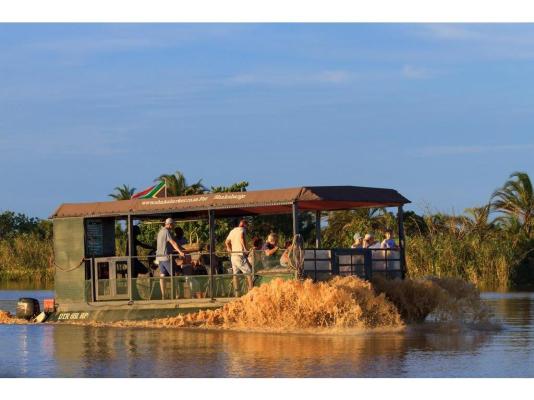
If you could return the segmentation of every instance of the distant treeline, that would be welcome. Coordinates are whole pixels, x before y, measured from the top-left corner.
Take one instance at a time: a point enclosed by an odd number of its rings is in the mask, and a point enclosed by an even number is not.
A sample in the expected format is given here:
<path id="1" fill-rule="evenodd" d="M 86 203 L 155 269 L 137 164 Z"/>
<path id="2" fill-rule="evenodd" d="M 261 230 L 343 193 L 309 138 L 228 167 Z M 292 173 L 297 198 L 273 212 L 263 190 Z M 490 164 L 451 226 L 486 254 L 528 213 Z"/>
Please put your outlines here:
<path id="1" fill-rule="evenodd" d="M 489 197 L 487 204 L 467 209 L 460 216 L 427 211 L 420 215 L 412 211 L 405 211 L 404 218 L 407 248 L 406 252 L 409 276 L 417 278 L 426 276 L 457 277 L 474 283 L 484 289 L 502 290 L 534 284 L 534 193 L 528 173 L 518 172 L 511 175 L 509 180 Z M 36 219 L 7 211 L 0 214 L 0 279 L 20 280 L 25 279 L 53 280 L 52 230 L 50 221 Z M 363 234 L 372 232 L 380 239 L 385 228 L 397 229 L 395 215 L 385 209 L 373 208 L 328 213 L 322 232 L 324 247 L 349 247 L 355 233 Z M 227 187 L 221 186 L 208 189 L 199 181 L 189 186 L 181 172 L 162 176 L 157 179 L 166 181 L 169 196 L 175 196 L 213 192 L 227 192 L 246 191 L 248 182 L 240 182 Z M 271 231 L 278 232 L 282 246 L 285 239 L 291 239 L 292 226 L 291 217 L 286 215 L 251 217 L 251 231 L 248 239 L 258 236 L 264 239 Z M 191 241 L 208 242 L 208 227 L 205 221 L 182 223 L 186 238 Z M 300 220 L 300 230 L 309 246 L 315 242 L 314 216 L 309 213 L 302 213 Z M 216 230 L 218 249 L 222 251 L 222 242 L 235 221 L 229 220 L 218 220 Z M 141 224 L 141 240 L 146 243 L 153 243 L 159 225 Z M 110 196 L 117 199 L 128 199 L 136 190 L 123 184 Z M 126 247 L 126 234 L 117 223 L 117 251 L 120 255 Z"/>
<path id="2" fill-rule="evenodd" d="M 9 211 L 0 213 L 0 280 L 36 280 L 49 281 L 53 278 L 52 251 L 52 225 L 50 221 L 27 217 L 26 215 Z"/>

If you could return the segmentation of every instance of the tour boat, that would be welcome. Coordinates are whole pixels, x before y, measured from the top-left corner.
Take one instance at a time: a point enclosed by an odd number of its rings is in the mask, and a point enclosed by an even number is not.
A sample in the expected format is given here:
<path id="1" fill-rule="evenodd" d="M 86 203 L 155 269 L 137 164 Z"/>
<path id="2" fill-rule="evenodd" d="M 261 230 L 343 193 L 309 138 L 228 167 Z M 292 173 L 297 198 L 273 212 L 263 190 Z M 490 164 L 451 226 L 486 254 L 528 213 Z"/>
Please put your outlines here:
<path id="1" fill-rule="evenodd" d="M 250 278 L 256 287 L 277 278 L 285 279 L 308 278 L 315 280 L 323 280 L 335 275 L 356 275 L 367 280 L 378 273 L 394 279 L 403 279 L 406 271 L 403 220 L 403 205 L 411 202 L 393 189 L 346 186 L 307 186 L 305 187 L 226 193 L 213 193 L 174 197 L 147 198 L 89 203 L 61 204 L 52 215 L 53 225 L 55 280 L 55 299 L 45 304 L 46 321 L 56 322 L 137 320 L 170 317 L 180 314 L 221 307 L 250 290 Z M 226 253 L 217 250 L 215 232 L 217 221 L 249 217 L 253 222 L 255 216 L 285 214 L 291 216 L 294 244 L 291 265 L 253 263 L 250 274 L 233 274 Z M 132 242 L 134 226 L 138 224 L 162 224 L 168 216 L 178 223 L 186 221 L 205 221 L 209 237 L 205 246 L 190 246 L 190 260 L 197 260 L 203 255 L 207 265 L 204 275 L 193 275 L 184 268 L 181 274 L 161 277 L 153 264 L 154 256 L 137 256 Z M 395 249 L 345 248 L 324 248 L 321 239 L 321 218 L 329 211 L 396 207 L 397 236 Z M 303 246 L 299 236 L 299 220 L 305 213 L 312 213 L 307 219 L 315 222 L 314 246 Z M 116 238 L 121 226 L 126 233 L 125 251 L 118 252 Z M 145 274 L 136 271 L 141 264 Z"/>

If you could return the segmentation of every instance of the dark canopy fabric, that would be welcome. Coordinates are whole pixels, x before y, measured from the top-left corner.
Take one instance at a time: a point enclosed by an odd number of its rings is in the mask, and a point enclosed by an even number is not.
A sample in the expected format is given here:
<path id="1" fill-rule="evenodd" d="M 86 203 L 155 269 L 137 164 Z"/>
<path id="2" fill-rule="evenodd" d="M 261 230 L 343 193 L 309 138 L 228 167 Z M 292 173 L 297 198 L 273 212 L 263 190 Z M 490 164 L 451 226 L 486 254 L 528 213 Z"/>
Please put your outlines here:
<path id="1" fill-rule="evenodd" d="M 363 207 L 385 207 L 398 206 L 411 202 L 393 189 L 346 186 L 314 186 L 306 187 L 230 193 L 215 193 L 187 196 L 147 199 L 141 199 L 88 203 L 70 203 L 62 204 L 50 218 L 119 216 L 129 214 L 144 215 L 186 213 L 194 215 L 209 210 L 217 210 L 216 215 L 229 216 L 291 213 L 293 203 L 297 203 L 298 209 L 312 211 L 326 211 L 358 208 Z"/>

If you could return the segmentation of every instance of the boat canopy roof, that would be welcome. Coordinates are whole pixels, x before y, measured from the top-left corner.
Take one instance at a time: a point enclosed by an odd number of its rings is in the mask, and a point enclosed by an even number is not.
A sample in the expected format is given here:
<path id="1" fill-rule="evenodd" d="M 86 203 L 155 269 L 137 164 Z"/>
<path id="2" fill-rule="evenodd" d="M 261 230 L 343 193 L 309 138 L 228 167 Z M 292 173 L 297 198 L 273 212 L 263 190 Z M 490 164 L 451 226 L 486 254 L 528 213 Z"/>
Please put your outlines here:
<path id="1" fill-rule="evenodd" d="M 312 211 L 327 211 L 374 207 L 388 207 L 399 206 L 411 202 L 393 189 L 346 186 L 307 186 L 305 187 L 239 192 L 228 192 L 174 197 L 112 201 L 88 203 L 65 203 L 58 207 L 50 218 L 87 217 L 101 217 L 124 216 L 129 214 L 143 216 L 162 214 L 184 213 L 190 216 L 201 215 L 208 210 L 217 210 L 216 214 L 220 216 L 235 216 L 291 213 L 293 203 L 297 204 L 299 210 Z"/>

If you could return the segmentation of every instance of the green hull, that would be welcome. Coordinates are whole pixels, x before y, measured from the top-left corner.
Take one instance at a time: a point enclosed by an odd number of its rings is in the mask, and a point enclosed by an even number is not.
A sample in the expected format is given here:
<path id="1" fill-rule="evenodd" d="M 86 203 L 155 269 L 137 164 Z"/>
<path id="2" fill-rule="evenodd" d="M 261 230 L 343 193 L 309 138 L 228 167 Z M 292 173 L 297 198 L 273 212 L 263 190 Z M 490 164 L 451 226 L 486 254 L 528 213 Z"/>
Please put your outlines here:
<path id="1" fill-rule="evenodd" d="M 172 317 L 182 314 L 194 313 L 203 310 L 213 310 L 222 307 L 226 304 L 237 299 L 237 297 L 224 297 L 213 299 L 208 298 L 192 299 L 130 301 L 126 300 L 89 302 L 64 302 L 58 306 L 57 311 L 49 314 L 45 322 L 54 322 L 58 323 L 65 322 L 111 322 L 131 320 L 147 320 Z M 272 274 L 274 275 L 258 276 L 255 280 L 255 286 L 259 286 L 277 278 L 288 280 L 294 279 L 294 274 Z"/>
<path id="2" fill-rule="evenodd" d="M 169 304 L 163 305 L 153 304 L 133 305 L 121 304 L 113 305 L 105 304 L 107 305 L 82 306 L 70 305 L 67 310 L 59 310 L 49 315 L 45 322 L 82 322 L 86 321 L 105 322 L 111 322 L 127 320 L 148 320 L 160 318 L 174 317 L 181 314 L 193 313 L 202 310 L 213 310 L 221 307 L 233 299 L 215 300 L 208 299 L 202 301 L 183 303 L 178 301 L 173 305 Z"/>

